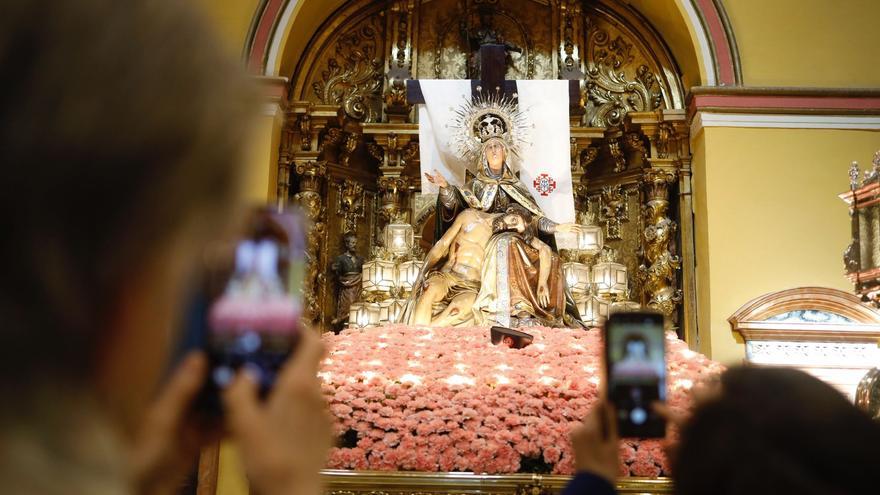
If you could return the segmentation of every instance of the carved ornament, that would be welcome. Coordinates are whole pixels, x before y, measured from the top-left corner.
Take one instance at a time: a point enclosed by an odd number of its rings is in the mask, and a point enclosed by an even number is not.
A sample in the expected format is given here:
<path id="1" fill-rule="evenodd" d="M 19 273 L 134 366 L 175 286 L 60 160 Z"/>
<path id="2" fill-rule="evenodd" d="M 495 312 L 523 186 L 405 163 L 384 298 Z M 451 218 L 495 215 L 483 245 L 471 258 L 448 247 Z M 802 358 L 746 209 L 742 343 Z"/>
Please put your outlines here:
<path id="1" fill-rule="evenodd" d="M 648 299 L 648 306 L 659 310 L 671 317 L 682 300 L 682 292 L 675 286 L 678 272 L 681 268 L 681 259 L 672 253 L 677 226 L 675 222 L 668 217 L 669 212 L 668 189 L 675 179 L 675 174 L 668 170 L 652 169 L 646 172 L 643 181 L 647 203 L 644 208 L 643 221 L 645 226 L 643 232 L 644 262 L 639 268 L 639 274 L 644 284 L 643 289 Z"/>
<path id="2" fill-rule="evenodd" d="M 623 185 L 609 185 L 602 188 L 599 200 L 599 222 L 605 225 L 605 237 L 610 240 L 616 240 L 621 238 L 620 223 L 629 220 L 629 211 L 627 199 L 627 193 Z"/>
<path id="3" fill-rule="evenodd" d="M 663 102 L 658 82 L 648 66 L 642 63 L 636 67 L 631 66 L 637 59 L 632 43 L 619 34 L 612 34 L 607 28 L 592 22 L 587 33 L 587 52 L 589 56 L 587 63 L 587 92 L 591 107 L 588 111 L 587 121 L 590 126 L 603 127 L 620 125 L 628 112 L 639 112 L 650 111 L 660 107 Z M 631 78 L 627 76 L 627 70 L 634 74 Z"/>
<path id="4" fill-rule="evenodd" d="M 343 220 L 342 233 L 355 233 L 360 219 L 364 218 L 364 191 L 363 186 L 359 183 L 346 178 L 343 182 L 336 184 L 339 197 L 337 207 L 337 211 Z"/>
<path id="5" fill-rule="evenodd" d="M 382 49 L 384 45 L 384 21 L 380 15 L 374 15 L 365 20 L 341 36 L 335 44 L 335 53 L 326 62 L 326 69 L 322 71 L 320 80 L 313 83 L 312 90 L 321 103 L 341 105 L 346 115 L 356 120 L 372 122 L 381 118 L 381 93 L 384 79 Z"/>

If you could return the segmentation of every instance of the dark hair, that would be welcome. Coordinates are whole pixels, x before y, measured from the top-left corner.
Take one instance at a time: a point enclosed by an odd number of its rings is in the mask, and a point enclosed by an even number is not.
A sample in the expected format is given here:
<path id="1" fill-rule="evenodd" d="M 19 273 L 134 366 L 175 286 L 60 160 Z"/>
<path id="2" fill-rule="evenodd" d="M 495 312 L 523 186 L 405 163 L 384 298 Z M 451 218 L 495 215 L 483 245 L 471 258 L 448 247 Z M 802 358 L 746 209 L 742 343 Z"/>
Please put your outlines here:
<path id="1" fill-rule="evenodd" d="M 727 370 L 721 377 L 721 395 L 696 409 L 691 419 L 682 429 L 678 449 L 673 459 L 676 492 L 682 494 L 775 494 L 784 493 L 817 494 L 866 493 L 877 489 L 872 476 L 876 466 L 880 436 L 880 424 L 873 422 L 831 386 L 803 372 L 794 369 L 739 367 Z"/>
<path id="2" fill-rule="evenodd" d="M 523 220 L 524 230 L 521 235 L 527 243 L 535 236 L 535 229 L 532 222 L 533 216 L 529 210 L 519 204 L 513 203 L 506 208 L 503 214 L 493 220 L 492 225 L 493 233 L 500 233 L 508 230 L 503 220 L 504 216 L 512 214 L 518 216 Z"/>
<path id="3" fill-rule="evenodd" d="M 195 217 L 201 225 L 219 225 L 220 207 L 228 202 L 238 185 L 237 171 L 247 122 L 255 99 L 237 63 L 224 53 L 218 40 L 184 2 L 148 0 L 86 0 L 45 4 L 28 0 L 6 0 L 0 20 L 0 154 L 4 184 L 0 201 L 5 239 L 0 256 L 4 266 L 0 280 L 0 388 L 19 382 L 25 386 L 39 374 L 79 381 L 88 376 L 128 278 Z"/>
<path id="4" fill-rule="evenodd" d="M 527 209 L 521 205 L 516 203 L 513 203 L 508 206 L 505 211 L 505 214 L 514 214 L 519 216 L 523 219 L 524 223 L 528 226 L 532 223 L 533 217 L 532 213 Z"/>

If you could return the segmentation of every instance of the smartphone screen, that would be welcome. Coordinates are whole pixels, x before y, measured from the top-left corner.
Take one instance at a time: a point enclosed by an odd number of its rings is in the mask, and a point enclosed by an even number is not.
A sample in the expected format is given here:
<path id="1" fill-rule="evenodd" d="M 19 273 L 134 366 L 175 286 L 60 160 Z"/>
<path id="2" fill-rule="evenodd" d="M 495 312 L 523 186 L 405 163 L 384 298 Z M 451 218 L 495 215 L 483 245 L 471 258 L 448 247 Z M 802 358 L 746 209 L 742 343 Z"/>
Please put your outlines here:
<path id="1" fill-rule="evenodd" d="M 605 324 L 605 350 L 608 397 L 615 408 L 619 435 L 623 437 L 663 437 L 665 433 L 665 421 L 653 411 L 651 404 L 656 401 L 666 401 L 666 376 L 664 322 L 662 314 L 646 312 L 613 313 Z"/>
<path id="2" fill-rule="evenodd" d="M 204 292 L 199 297 L 205 325 L 203 344 L 209 358 L 210 372 L 201 401 L 201 408 L 213 413 L 223 412 L 218 393 L 232 381 L 243 366 L 259 381 L 260 392 L 263 397 L 272 387 L 278 372 L 293 350 L 298 340 L 302 307 L 302 284 L 305 267 L 305 228 L 303 216 L 295 211 L 280 213 L 266 209 L 258 209 L 249 214 L 245 232 L 240 238 L 212 244 L 205 253 L 206 275 Z"/>

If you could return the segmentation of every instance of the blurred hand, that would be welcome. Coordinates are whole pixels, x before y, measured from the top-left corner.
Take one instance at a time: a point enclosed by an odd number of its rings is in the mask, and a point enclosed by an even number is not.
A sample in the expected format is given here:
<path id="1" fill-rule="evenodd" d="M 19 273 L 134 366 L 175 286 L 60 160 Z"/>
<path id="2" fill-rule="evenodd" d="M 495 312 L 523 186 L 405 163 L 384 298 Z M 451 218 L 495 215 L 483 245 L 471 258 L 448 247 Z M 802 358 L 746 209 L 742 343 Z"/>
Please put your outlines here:
<path id="1" fill-rule="evenodd" d="M 174 372 L 157 400 L 145 416 L 143 424 L 135 440 L 131 458 L 136 494 L 170 494 L 177 493 L 185 477 L 193 466 L 202 445 L 218 435 L 214 432 L 205 431 L 190 413 L 192 404 L 206 377 L 208 365 L 205 356 L 198 351 L 188 355 Z"/>
<path id="2" fill-rule="evenodd" d="M 324 468 L 331 443 L 331 424 L 317 374 L 319 363 L 323 355 L 323 345 L 313 331 L 304 330 L 297 349 L 285 365 L 266 401 L 259 401 L 257 383 L 247 370 L 240 373 L 224 393 L 228 427 L 234 440 L 238 443 L 248 477 L 258 492 L 264 495 L 317 495 L 321 493 L 320 469 Z"/>
<path id="3" fill-rule="evenodd" d="M 448 187 L 448 183 L 444 177 L 435 169 L 433 171 L 433 175 L 426 172 L 425 175 L 429 182 L 442 188 Z"/>
<path id="4" fill-rule="evenodd" d="M 689 419 L 693 413 L 694 409 L 718 397 L 721 392 L 719 381 L 707 381 L 696 384 L 690 391 L 690 407 L 686 410 L 675 410 L 669 406 L 666 402 L 658 401 L 653 402 L 651 406 L 654 412 L 666 420 L 669 425 L 680 429 Z"/>
<path id="5" fill-rule="evenodd" d="M 672 427 L 679 428 L 686 422 L 690 415 L 691 411 L 684 412 L 672 410 L 665 402 L 656 401 L 651 404 L 653 411 L 661 417 Z"/>
<path id="6" fill-rule="evenodd" d="M 537 292 L 538 302 L 542 307 L 547 308 L 549 305 L 550 300 L 548 287 L 546 283 L 539 283 Z"/>
<path id="7" fill-rule="evenodd" d="M 571 433 L 571 439 L 575 460 L 575 468 L 576 472 L 586 471 L 604 478 L 614 485 L 619 471 L 619 441 L 613 405 L 601 400 L 591 411 L 580 426 L 576 427 Z"/>
<path id="8" fill-rule="evenodd" d="M 656 401 L 651 404 L 653 411 L 665 420 L 672 429 L 679 431 L 689 420 L 693 413 L 695 408 L 717 397 L 720 393 L 720 383 L 710 381 L 709 382 L 701 383 L 691 389 L 690 393 L 691 399 L 689 408 L 685 410 L 677 410 L 670 407 L 666 402 Z M 677 435 L 669 436 L 668 434 L 665 440 L 665 448 L 669 457 L 672 457 L 677 446 Z"/>

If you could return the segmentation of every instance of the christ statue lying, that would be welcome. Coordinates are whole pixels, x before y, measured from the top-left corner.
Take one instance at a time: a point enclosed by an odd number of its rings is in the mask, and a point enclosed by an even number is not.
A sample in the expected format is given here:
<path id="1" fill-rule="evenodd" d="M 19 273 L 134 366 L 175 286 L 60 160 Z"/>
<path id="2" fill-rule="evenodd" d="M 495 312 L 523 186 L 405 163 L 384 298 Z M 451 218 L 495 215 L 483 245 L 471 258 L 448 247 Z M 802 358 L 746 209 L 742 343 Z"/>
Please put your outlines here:
<path id="1" fill-rule="evenodd" d="M 549 246 L 535 236 L 530 211 L 513 203 L 502 213 L 489 213 L 475 209 L 468 209 L 462 212 L 427 254 L 424 266 L 403 315 L 402 321 L 411 325 L 456 326 L 471 324 L 511 324 L 510 316 L 517 318 L 516 323 L 554 325 L 559 323 L 564 306 L 562 279 L 551 272 L 558 271 L 558 261 Z M 500 245 L 509 251 L 499 255 Z M 499 293 L 497 289 L 499 285 L 509 284 Z M 499 308 L 499 303 L 510 305 L 507 309 Z"/>

